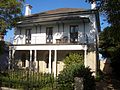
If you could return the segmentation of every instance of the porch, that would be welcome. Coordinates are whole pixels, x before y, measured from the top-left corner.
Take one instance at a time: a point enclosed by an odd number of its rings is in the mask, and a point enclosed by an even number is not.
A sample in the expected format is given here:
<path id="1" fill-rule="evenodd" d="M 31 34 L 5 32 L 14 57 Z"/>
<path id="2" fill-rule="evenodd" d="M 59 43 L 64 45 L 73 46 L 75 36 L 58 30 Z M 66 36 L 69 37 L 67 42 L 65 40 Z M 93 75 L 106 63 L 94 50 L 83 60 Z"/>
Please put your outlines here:
<path id="1" fill-rule="evenodd" d="M 84 56 L 84 63 L 86 67 L 86 54 L 87 46 L 85 45 L 34 45 L 26 46 L 28 45 L 24 46 L 26 45 L 22 46 L 12 46 L 10 47 L 10 51 L 11 51 L 9 55 L 10 55 L 10 59 L 17 60 L 18 62 L 18 66 L 21 67 L 25 68 L 28 67 L 34 70 L 45 73 L 54 73 L 55 78 L 57 74 L 59 74 L 60 71 L 63 70 L 64 64 L 62 61 L 66 56 L 67 55 L 72 52 L 82 52 L 82 53 Z"/>

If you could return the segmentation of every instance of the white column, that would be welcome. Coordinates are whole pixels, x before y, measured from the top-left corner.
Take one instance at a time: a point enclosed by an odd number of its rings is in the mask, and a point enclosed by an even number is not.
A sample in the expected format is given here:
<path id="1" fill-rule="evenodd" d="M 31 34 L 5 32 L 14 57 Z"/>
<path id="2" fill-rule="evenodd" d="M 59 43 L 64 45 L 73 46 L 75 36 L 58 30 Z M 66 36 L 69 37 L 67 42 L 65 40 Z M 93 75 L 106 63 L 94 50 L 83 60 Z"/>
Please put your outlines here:
<path id="1" fill-rule="evenodd" d="M 15 51 L 16 50 L 12 49 L 12 56 L 11 60 L 12 64 L 12 70 L 15 64 L 15 60 L 14 55 Z"/>
<path id="2" fill-rule="evenodd" d="M 37 67 L 37 61 L 36 63 L 37 57 L 37 53 L 36 52 L 38 51 L 34 50 L 34 64 L 36 69 Z"/>
<path id="3" fill-rule="evenodd" d="M 86 68 L 87 66 L 87 46 L 85 44 L 84 51 L 84 64 Z"/>
<path id="4" fill-rule="evenodd" d="M 51 59 L 51 50 L 49 50 L 49 73 L 51 73 L 52 72 L 51 67 L 52 66 Z"/>
<path id="5" fill-rule="evenodd" d="M 56 77 L 57 73 L 57 50 L 55 50 L 54 55 L 54 77 Z"/>
<path id="6" fill-rule="evenodd" d="M 12 58 L 11 53 L 11 49 L 9 49 L 9 60 L 8 65 L 9 63 L 8 68 L 9 69 L 10 69 L 11 59 Z"/>
<path id="7" fill-rule="evenodd" d="M 31 69 L 32 61 L 32 50 L 30 50 L 30 57 L 29 66 Z"/>
<path id="8" fill-rule="evenodd" d="M 15 50 L 12 50 L 12 59 L 14 59 L 14 56 Z"/>
<path id="9" fill-rule="evenodd" d="M 26 58 L 26 63 L 25 67 L 29 67 L 29 62 Z"/>

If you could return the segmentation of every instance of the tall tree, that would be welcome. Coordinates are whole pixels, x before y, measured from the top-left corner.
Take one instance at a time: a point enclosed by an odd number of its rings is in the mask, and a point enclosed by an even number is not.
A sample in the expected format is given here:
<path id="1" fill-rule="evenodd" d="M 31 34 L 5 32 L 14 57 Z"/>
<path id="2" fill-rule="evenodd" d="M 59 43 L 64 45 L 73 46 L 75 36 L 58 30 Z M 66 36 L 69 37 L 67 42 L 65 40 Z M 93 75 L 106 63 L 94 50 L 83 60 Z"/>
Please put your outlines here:
<path id="1" fill-rule="evenodd" d="M 113 69 L 117 75 L 120 75 L 120 71 L 119 73 L 120 69 L 119 65 L 120 63 L 120 54 L 119 56 L 120 50 L 120 0 L 87 0 L 88 2 L 93 3 L 93 1 L 100 2 L 98 3 L 97 4 L 98 7 L 96 8 L 98 9 L 103 13 L 104 13 L 105 18 L 106 16 L 106 21 L 111 25 L 107 27 L 100 33 L 100 45 L 101 51 L 104 56 L 108 58 L 110 58 L 111 62 L 112 62 L 111 64 L 113 68 Z"/>
<path id="2" fill-rule="evenodd" d="M 1 41 L 2 37 L 6 34 L 7 30 L 9 30 L 14 27 L 17 23 L 17 21 L 21 19 L 22 13 L 22 8 L 24 0 L 0 0 L 0 56 L 2 54 L 4 50 L 3 49 L 4 43 L 5 42 Z"/>
<path id="3" fill-rule="evenodd" d="M 23 1 L 25 0 L 0 0 L 0 34 L 6 34 L 6 32 L 9 28 L 10 29 L 15 26 L 17 21 L 19 20 L 21 15 L 22 15 L 22 9 Z"/>

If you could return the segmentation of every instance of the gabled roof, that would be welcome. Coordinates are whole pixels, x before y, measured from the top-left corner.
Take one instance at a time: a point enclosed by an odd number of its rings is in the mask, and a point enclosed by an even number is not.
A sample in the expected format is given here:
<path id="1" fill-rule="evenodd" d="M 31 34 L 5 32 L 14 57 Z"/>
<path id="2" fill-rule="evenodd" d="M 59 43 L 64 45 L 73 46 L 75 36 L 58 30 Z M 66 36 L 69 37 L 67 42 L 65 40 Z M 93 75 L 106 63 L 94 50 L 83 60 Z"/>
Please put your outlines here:
<path id="1" fill-rule="evenodd" d="M 34 14 L 32 14 L 24 17 L 27 17 L 25 18 L 34 17 L 41 16 L 54 15 L 58 15 L 72 13 L 78 13 L 79 11 L 79 13 L 83 12 L 92 13 L 90 12 L 95 11 L 90 9 L 91 10 L 87 10 L 79 8 L 58 8 L 58 9 L 46 11 Z"/>
<path id="2" fill-rule="evenodd" d="M 49 14 L 53 14 L 64 13 L 70 12 L 81 11 L 86 11 L 84 9 L 78 8 L 58 8 L 58 9 L 46 11 L 41 13 Z"/>

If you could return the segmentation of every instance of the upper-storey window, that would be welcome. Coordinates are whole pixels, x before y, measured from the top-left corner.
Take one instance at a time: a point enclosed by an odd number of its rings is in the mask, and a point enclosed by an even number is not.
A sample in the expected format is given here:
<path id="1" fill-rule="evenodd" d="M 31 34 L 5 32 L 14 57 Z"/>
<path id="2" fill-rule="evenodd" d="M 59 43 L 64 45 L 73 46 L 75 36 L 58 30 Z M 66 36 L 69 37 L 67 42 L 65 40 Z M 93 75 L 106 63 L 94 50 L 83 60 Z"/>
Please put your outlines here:
<path id="1" fill-rule="evenodd" d="M 46 30 L 46 42 L 48 43 L 52 43 L 53 41 L 53 27 L 47 27 Z"/>
<path id="2" fill-rule="evenodd" d="M 31 42 L 31 29 L 26 29 L 26 44 L 30 44 Z"/>
<path id="3" fill-rule="evenodd" d="M 78 42 L 78 25 L 71 25 L 70 28 L 70 41 L 71 43 L 75 43 Z"/>

